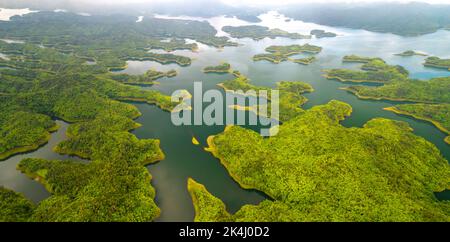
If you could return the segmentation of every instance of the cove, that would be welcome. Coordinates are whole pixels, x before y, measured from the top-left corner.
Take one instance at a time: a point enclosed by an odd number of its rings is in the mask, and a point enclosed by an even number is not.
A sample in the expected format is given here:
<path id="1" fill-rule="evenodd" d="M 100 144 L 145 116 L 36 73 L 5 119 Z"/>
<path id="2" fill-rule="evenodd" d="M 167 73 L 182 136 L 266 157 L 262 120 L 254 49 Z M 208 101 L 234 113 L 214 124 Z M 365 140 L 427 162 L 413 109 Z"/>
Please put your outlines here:
<path id="1" fill-rule="evenodd" d="M 0 161 L 0 185 L 18 192 L 24 194 L 27 198 L 36 203 L 50 196 L 50 193 L 39 183 L 31 179 L 16 169 L 17 164 L 23 159 L 28 158 L 39 158 L 51 160 L 71 160 L 84 161 L 77 157 L 59 154 L 54 152 L 53 149 L 56 145 L 67 138 L 66 133 L 69 124 L 58 119 L 56 122 L 59 128 L 56 132 L 52 133 L 49 141 L 38 149 L 30 152 L 15 155 L 3 161 Z"/>

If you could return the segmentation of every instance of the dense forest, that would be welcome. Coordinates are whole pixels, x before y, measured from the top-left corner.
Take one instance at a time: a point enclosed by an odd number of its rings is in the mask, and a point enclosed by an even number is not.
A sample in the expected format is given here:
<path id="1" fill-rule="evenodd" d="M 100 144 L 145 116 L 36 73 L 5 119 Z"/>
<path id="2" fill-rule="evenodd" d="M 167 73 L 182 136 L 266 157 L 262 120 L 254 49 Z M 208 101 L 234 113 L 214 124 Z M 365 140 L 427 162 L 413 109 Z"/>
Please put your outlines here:
<path id="1" fill-rule="evenodd" d="M 219 65 L 215 66 L 208 66 L 203 69 L 203 72 L 206 73 L 228 73 L 232 72 L 231 65 L 229 63 L 225 62 L 224 62 Z"/>
<path id="2" fill-rule="evenodd" d="M 2 0 L 2 6 L 9 8 L 27 8 L 45 10 L 64 9 L 73 12 L 85 12 L 93 14 L 101 14 L 105 15 L 123 13 L 131 15 L 139 15 L 145 13 L 149 15 L 156 13 L 174 16 L 184 15 L 189 16 L 212 17 L 222 15 L 233 17 L 250 22 L 260 22 L 258 15 L 265 12 L 265 8 L 256 7 L 250 8 L 234 7 L 217 0 L 200 0 L 185 2 L 187 1 L 178 1 L 175 3 L 172 1 L 154 1 L 142 3 L 132 2 L 127 2 L 126 4 L 110 5 L 99 2 L 84 2 L 81 5 L 74 1 L 69 1 L 61 0 L 57 1 L 51 0 L 41 0 L 37 2 L 34 0 L 23 0 L 19 1 L 13 0 Z"/>
<path id="3" fill-rule="evenodd" d="M 355 86 L 348 87 L 345 89 L 359 96 L 357 97 L 368 99 L 377 99 L 394 100 L 409 101 L 427 103 L 450 103 L 450 78 L 445 77 L 443 78 L 434 78 L 428 81 L 414 80 L 409 79 L 401 80 L 395 80 L 379 87 Z"/>
<path id="4" fill-rule="evenodd" d="M 274 89 L 279 91 L 279 117 L 270 117 L 284 122 L 293 118 L 304 112 L 305 111 L 300 107 L 307 102 L 307 99 L 301 94 L 314 91 L 313 87 L 309 84 L 297 81 L 279 81 Z M 259 94 L 260 91 L 266 91 L 268 100 L 271 101 L 271 88 L 259 86 L 256 86 L 250 83 L 250 79 L 243 75 L 238 75 L 235 79 L 229 80 L 218 85 L 228 91 L 237 91 L 239 90 L 245 92 L 253 90 L 257 93 L 254 94 Z M 255 106 L 248 106 L 244 107 L 236 105 L 232 107 L 236 109 L 241 109 L 253 112 L 259 115 L 268 117 L 271 111 L 271 105 L 268 104 L 267 110 L 260 110 L 260 104 Z M 268 111 L 266 113 L 262 111 Z"/>
<path id="5" fill-rule="evenodd" d="M 315 30 L 311 30 L 310 33 L 312 36 L 316 36 L 315 37 L 320 39 L 321 38 L 325 38 L 336 37 L 337 35 L 337 34 L 332 32 L 328 32 L 324 30 L 314 29 Z"/>
<path id="6" fill-rule="evenodd" d="M 405 51 L 401 53 L 396 54 L 394 55 L 407 57 L 412 56 L 416 56 L 414 55 L 421 56 L 427 56 L 427 54 L 426 54 L 412 50 L 409 50 Z"/>
<path id="7" fill-rule="evenodd" d="M 332 101 L 325 105 L 315 107 L 282 124 L 277 136 L 264 139 L 256 132 L 236 126 L 230 126 L 222 133 L 208 139 L 209 151 L 219 158 L 230 174 L 242 187 L 256 189 L 268 195 L 273 200 L 266 200 L 257 205 L 246 205 L 234 214 L 229 214 L 221 201 L 209 194 L 203 186 L 189 180 L 189 190 L 193 199 L 196 212 L 196 221 L 449 221 L 450 217 L 449 201 L 437 201 L 432 191 L 441 191 L 447 188 L 450 175 L 450 166 L 435 146 L 424 139 L 413 134 L 407 123 L 378 118 L 371 120 L 365 124 L 363 128 L 346 128 L 338 123 L 351 113 L 351 106 L 338 101 Z"/>
<path id="8" fill-rule="evenodd" d="M 434 32 L 440 29 L 448 28 L 450 25 L 450 6 L 446 5 L 433 5 L 425 3 L 414 2 L 410 3 L 391 3 L 384 3 L 362 4 L 350 3 L 346 4 L 340 3 L 328 3 L 293 5 L 289 5 L 278 10 L 289 17 L 307 22 L 311 22 L 323 25 L 361 29 L 377 32 L 387 33 L 391 33 L 404 36 L 415 36 Z"/>
<path id="9" fill-rule="evenodd" d="M 403 101 L 416 102 L 416 104 L 407 104 L 386 108 L 386 110 L 424 120 L 430 121 L 436 126 L 444 132 L 448 133 L 448 125 L 450 114 L 448 108 L 450 101 L 450 78 L 446 77 L 430 79 L 425 81 L 419 80 L 414 80 L 409 78 L 409 72 L 404 68 L 400 66 L 391 66 L 379 58 L 362 57 L 353 55 L 343 57 L 343 62 L 350 62 L 363 63 L 360 70 L 335 69 L 329 70 L 325 70 L 325 77 L 343 82 L 374 82 L 383 83 L 383 86 L 374 87 L 362 85 L 350 86 L 342 88 L 356 95 L 360 98 L 365 99 Z M 448 69 L 448 60 L 435 57 L 428 57 L 424 65 Z M 402 56 L 424 55 L 411 50 L 398 54 Z M 445 142 L 449 142 L 448 136 Z"/>
<path id="10" fill-rule="evenodd" d="M 404 80 L 409 76 L 409 72 L 404 68 L 398 65 L 394 66 L 388 65 L 384 60 L 377 58 L 362 57 L 351 55 L 353 56 L 346 56 L 343 58 L 343 62 L 349 62 L 364 63 L 361 67 L 361 71 L 359 70 L 337 69 L 325 70 L 325 74 L 324 76 L 328 79 L 337 80 L 343 82 L 367 82 L 384 83 L 389 82 L 393 80 Z"/>
<path id="11" fill-rule="evenodd" d="M 49 141 L 50 133 L 58 130 L 55 120 L 68 121 L 67 138 L 52 148 L 56 153 L 83 158 L 83 161 L 28 158 L 20 161 L 16 168 L 30 178 L 42 184 L 51 194 L 36 205 L 21 194 L 0 186 L 0 221 L 153 221 L 160 216 L 160 209 L 155 202 L 155 190 L 151 185 L 152 176 L 144 166 L 165 159 L 158 139 L 140 139 L 130 132 L 142 126 L 134 120 L 142 114 L 131 102 L 149 103 L 171 113 L 177 104 L 168 95 L 140 86 L 156 84 L 156 80 L 178 76 L 177 70 L 161 71 L 152 68 L 139 76 L 117 72 L 126 69 L 128 61 L 153 61 L 163 64 L 173 63 L 181 67 L 189 66 L 194 58 L 155 50 L 170 52 L 177 50 L 197 51 L 199 42 L 214 48 L 239 45 L 224 36 L 218 38 L 216 29 L 205 21 L 159 19 L 147 16 L 139 23 L 132 15 L 85 16 L 67 12 L 50 12 L 40 11 L 0 22 L 0 162 L 15 154 L 36 150 Z M 218 85 L 227 91 L 268 91 L 268 103 L 274 102 L 270 90 L 279 90 L 279 117 L 272 117 L 282 122 L 277 136 L 265 138 L 254 131 L 237 126 L 228 126 L 223 133 L 209 137 L 206 150 L 219 159 L 231 175 L 243 188 L 259 190 L 270 198 L 257 205 L 246 205 L 234 214 L 227 212 L 225 204 L 208 191 L 206 187 L 192 179 L 188 179 L 188 189 L 194 205 L 196 221 L 450 221 L 450 202 L 436 200 L 434 193 L 449 189 L 450 166 L 433 144 L 415 135 L 407 123 L 378 118 L 369 121 L 362 127 L 346 128 L 339 123 L 352 113 L 351 105 L 335 100 L 306 110 L 301 107 L 309 100 L 303 94 L 315 91 L 310 84 L 299 81 L 280 81 L 272 88 L 257 85 L 225 61 L 218 65 L 204 67 L 204 73 L 230 73 L 235 77 Z M 396 105 L 386 110 L 431 122 L 444 132 L 450 133 L 450 77 L 436 78 L 426 81 L 412 80 L 404 67 L 387 64 L 383 59 L 351 55 L 343 57 L 343 62 L 361 63 L 360 70 L 334 69 L 325 71 L 327 78 L 347 82 L 378 82 L 381 86 L 351 86 L 344 89 L 362 98 L 410 101 L 416 103 Z M 255 55 L 253 61 L 266 60 L 276 63 L 287 61 L 307 65 L 315 61 L 323 47 L 308 44 L 298 45 L 273 45 L 266 48 L 266 53 Z M 235 38 L 251 38 L 255 40 L 280 37 L 305 40 L 312 36 L 254 25 L 238 27 L 226 26 L 222 29 Z M 232 9 L 211 11 L 257 22 L 258 11 L 238 11 Z M 449 69 L 449 60 L 430 56 L 423 65 Z M 249 111 L 265 117 L 258 106 L 235 106 L 231 108 Z M 334 37 L 334 33 L 314 29 L 310 34 L 317 38 Z M 417 34 L 422 25 L 413 30 L 406 28 L 400 34 Z M 392 32 L 383 28 L 374 28 L 369 25 L 364 27 L 375 31 Z M 408 56 L 418 53 L 406 51 L 399 55 Z M 196 146 L 201 143 L 193 136 L 192 141 Z M 305 58 L 293 58 L 298 54 L 306 54 Z M 10 43 L 1 39 L 23 41 Z M 445 24 L 446 18 L 442 16 L 440 25 Z"/>
<path id="12" fill-rule="evenodd" d="M 57 129 L 54 119 L 61 119 L 71 123 L 67 132 L 69 139 L 58 144 L 54 149 L 57 153 L 73 155 L 87 159 L 88 163 L 73 161 L 56 161 L 37 159 L 27 159 L 20 162 L 18 169 L 30 177 L 40 182 L 51 192 L 51 196 L 34 206 L 21 195 L 2 188 L 0 204 L 2 208 L 1 221 L 151 221 L 158 217 L 160 212 L 154 201 L 155 192 L 150 183 L 151 177 L 145 165 L 163 159 L 164 155 L 159 147 L 159 140 L 141 140 L 128 132 L 140 126 L 132 120 L 141 115 L 135 106 L 120 101 L 135 101 L 155 104 L 168 112 L 178 104 L 172 102 L 170 97 L 153 90 L 145 90 L 129 84 L 146 84 L 162 77 L 170 77 L 178 74 L 174 70 L 166 72 L 151 70 L 142 75 L 117 74 L 109 71 L 124 68 L 127 60 L 151 60 L 163 63 L 176 63 L 182 66 L 190 64 L 190 58 L 171 54 L 152 53 L 150 49 L 161 48 L 166 50 L 187 49 L 195 51 L 197 46 L 185 43 L 178 38 L 190 38 L 216 46 L 229 42 L 226 38 L 214 38 L 216 30 L 205 22 L 151 19 L 139 26 L 132 18 L 121 16 L 101 18 L 94 17 L 90 18 L 69 13 L 40 12 L 20 17 L 15 17 L 14 21 L 0 23 L 0 38 L 22 39 L 25 43 L 8 43 L 0 40 L 0 52 L 6 58 L 1 58 L 0 65 L 8 67 L 0 69 L 0 106 L 2 114 L 0 120 L 0 154 L 3 159 L 15 153 L 31 150 L 48 141 L 50 132 Z"/>
<path id="13" fill-rule="evenodd" d="M 442 59 L 438 57 L 428 57 L 425 61 L 424 65 L 428 67 L 432 67 L 437 68 L 446 69 L 450 71 L 450 59 Z"/>
<path id="14" fill-rule="evenodd" d="M 255 25 L 250 25 L 248 26 L 225 26 L 221 29 L 225 32 L 229 33 L 231 37 L 236 38 L 250 38 L 254 40 L 260 40 L 266 38 L 270 38 L 283 37 L 293 39 L 308 39 L 312 37 L 309 35 L 304 35 L 297 33 L 290 33 L 286 31 L 279 29 L 269 29 L 268 27 Z"/>
<path id="15" fill-rule="evenodd" d="M 306 58 L 294 59 L 289 58 L 290 56 L 304 53 L 313 54 L 317 54 L 322 51 L 322 47 L 308 44 L 303 45 L 291 45 L 283 46 L 273 45 L 266 48 L 265 51 L 269 53 L 267 53 L 254 55 L 253 58 L 254 61 L 266 60 L 272 62 L 276 64 L 289 60 L 298 63 L 306 65 L 312 63 L 316 58 L 312 56 Z"/>
<path id="16" fill-rule="evenodd" d="M 417 104 L 406 104 L 396 105 L 393 107 L 385 108 L 386 110 L 395 112 L 396 113 L 411 116 L 415 118 L 431 122 L 442 131 L 450 135 L 450 103 L 434 104 L 423 104 L 419 103 Z M 446 142 L 450 144 L 450 136 L 445 138 Z"/>

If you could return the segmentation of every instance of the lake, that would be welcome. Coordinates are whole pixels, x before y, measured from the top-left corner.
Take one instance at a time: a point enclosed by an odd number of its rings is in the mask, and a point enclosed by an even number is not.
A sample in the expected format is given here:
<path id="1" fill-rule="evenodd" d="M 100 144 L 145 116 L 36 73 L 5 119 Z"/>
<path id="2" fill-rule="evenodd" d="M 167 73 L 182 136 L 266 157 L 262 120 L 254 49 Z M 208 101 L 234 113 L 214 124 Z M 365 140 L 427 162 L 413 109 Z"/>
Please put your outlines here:
<path id="1" fill-rule="evenodd" d="M 335 28 L 292 20 L 288 22 L 282 15 L 278 17 L 274 11 L 260 16 L 262 21 L 259 25 L 307 34 L 313 29 L 321 29 L 337 33 L 339 37 L 304 40 L 292 40 L 283 38 L 267 39 L 256 41 L 249 39 L 232 39 L 240 44 L 238 47 L 226 47 L 221 50 L 200 44 L 198 53 L 180 49 L 172 53 L 193 57 L 192 65 L 184 68 L 174 64 L 164 65 L 150 61 L 128 61 L 128 68 L 121 73 L 142 74 L 151 68 L 163 71 L 175 69 L 179 72 L 177 77 L 159 79 L 160 84 L 145 88 L 157 90 L 169 95 L 175 90 L 186 89 L 193 93 L 193 81 L 202 81 L 204 90 L 220 89 L 217 84 L 234 77 L 228 74 L 205 74 L 201 71 L 205 66 L 216 65 L 224 61 L 230 63 L 233 69 L 238 70 L 251 79 L 253 84 L 274 87 L 277 81 L 303 81 L 311 84 L 316 91 L 305 95 L 310 101 L 303 107 L 307 109 L 317 105 L 324 104 L 334 99 L 346 102 L 353 107 L 353 114 L 341 123 L 347 127 L 361 127 L 372 118 L 381 117 L 408 122 L 416 134 L 435 144 L 446 159 L 450 161 L 450 146 L 444 142 L 445 134 L 429 123 L 382 110 L 399 102 L 362 100 L 338 88 L 352 85 L 322 78 L 322 69 L 339 68 L 358 68 L 358 64 L 342 63 L 342 56 L 352 54 L 383 58 L 387 63 L 401 65 L 410 71 L 411 77 L 425 80 L 435 77 L 450 76 L 450 71 L 423 67 L 424 56 L 403 57 L 393 55 L 410 49 L 445 58 L 450 58 L 450 32 L 441 30 L 435 33 L 416 37 L 407 37 L 341 28 Z M 166 155 L 166 159 L 147 167 L 153 177 L 152 184 L 156 190 L 156 202 L 162 211 L 159 221 L 192 221 L 194 214 L 193 206 L 187 190 L 187 178 L 191 177 L 205 185 L 210 192 L 224 201 L 229 211 L 234 212 L 245 204 L 256 204 L 265 199 L 265 195 L 255 191 L 242 189 L 228 174 L 225 168 L 209 153 L 204 151 L 207 137 L 222 132 L 225 126 L 174 126 L 171 122 L 169 113 L 147 104 L 135 104 L 143 114 L 136 120 L 143 126 L 133 132 L 138 138 L 156 138 L 161 140 L 161 147 Z M 49 195 L 41 185 L 27 178 L 14 168 L 21 159 L 28 157 L 36 157 L 50 159 L 67 159 L 71 157 L 56 155 L 51 148 L 66 138 L 64 132 L 68 125 L 58 121 L 62 127 L 55 133 L 49 143 L 33 153 L 18 155 L 0 163 L 0 184 L 22 193 L 36 202 L 41 200 Z M 310 65 L 306 66 L 290 62 L 275 64 L 266 61 L 252 62 L 252 56 L 263 52 L 268 45 L 304 44 L 309 43 L 323 47 L 323 51 L 317 55 L 318 60 Z M 185 19 L 206 20 L 219 30 L 218 35 L 228 35 L 220 30 L 221 26 L 251 24 L 241 20 L 221 16 L 208 19 L 181 16 L 177 18 Z M 201 143 L 198 147 L 190 142 L 194 135 Z M 261 127 L 247 127 L 257 130 Z"/>

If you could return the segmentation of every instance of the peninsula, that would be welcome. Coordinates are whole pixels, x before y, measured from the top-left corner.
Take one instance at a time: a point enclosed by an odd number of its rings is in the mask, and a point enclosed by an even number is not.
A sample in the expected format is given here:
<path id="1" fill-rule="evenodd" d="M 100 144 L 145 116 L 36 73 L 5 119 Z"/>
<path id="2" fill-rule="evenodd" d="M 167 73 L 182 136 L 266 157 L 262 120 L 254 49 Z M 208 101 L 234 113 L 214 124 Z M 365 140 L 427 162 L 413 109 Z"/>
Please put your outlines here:
<path id="1" fill-rule="evenodd" d="M 250 25 L 248 26 L 225 26 L 221 29 L 227 33 L 234 38 L 250 38 L 254 40 L 260 40 L 266 38 L 271 38 L 273 39 L 277 37 L 282 37 L 292 39 L 309 39 L 312 37 L 309 35 L 304 35 L 297 33 L 291 33 L 277 28 L 273 29 L 269 29 L 268 27 L 255 25 Z"/>

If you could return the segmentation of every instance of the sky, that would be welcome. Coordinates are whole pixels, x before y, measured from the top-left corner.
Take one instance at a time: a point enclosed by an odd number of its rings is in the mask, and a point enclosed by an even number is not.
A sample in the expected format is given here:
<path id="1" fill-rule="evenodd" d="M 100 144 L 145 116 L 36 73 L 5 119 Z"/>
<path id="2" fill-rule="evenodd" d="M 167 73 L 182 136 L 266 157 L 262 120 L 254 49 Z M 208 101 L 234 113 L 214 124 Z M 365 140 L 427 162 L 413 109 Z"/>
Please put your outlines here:
<path id="1" fill-rule="evenodd" d="M 360 3 L 383 2 L 424 2 L 434 4 L 450 4 L 450 0 L 325 0 L 265 0 L 221 0 L 223 3 L 236 6 L 241 5 L 283 5 L 297 3 L 325 2 L 356 2 Z M 135 3 L 152 2 L 156 2 L 184 1 L 182 0 L 163 0 L 165 1 L 159 0 L 95 0 L 95 3 L 100 4 L 110 3 L 121 4 Z M 82 3 L 84 2 L 89 3 L 93 3 L 93 0 L 74 0 L 72 1 Z M 185 0 L 185 2 L 194 1 L 192 0 Z"/>

